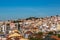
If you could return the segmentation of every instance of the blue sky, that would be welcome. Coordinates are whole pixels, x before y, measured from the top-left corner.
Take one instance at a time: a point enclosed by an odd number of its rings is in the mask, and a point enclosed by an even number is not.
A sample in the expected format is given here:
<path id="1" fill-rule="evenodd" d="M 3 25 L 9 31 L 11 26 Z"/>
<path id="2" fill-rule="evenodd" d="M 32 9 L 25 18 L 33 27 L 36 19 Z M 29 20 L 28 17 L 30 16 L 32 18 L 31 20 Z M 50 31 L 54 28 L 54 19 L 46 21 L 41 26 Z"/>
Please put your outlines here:
<path id="1" fill-rule="evenodd" d="M 0 0 L 0 20 L 5 20 L 12 19 L 25 18 L 32 16 L 38 17 L 42 17 L 54 15 L 58 15 L 56 14 L 60 15 L 60 0 Z"/>

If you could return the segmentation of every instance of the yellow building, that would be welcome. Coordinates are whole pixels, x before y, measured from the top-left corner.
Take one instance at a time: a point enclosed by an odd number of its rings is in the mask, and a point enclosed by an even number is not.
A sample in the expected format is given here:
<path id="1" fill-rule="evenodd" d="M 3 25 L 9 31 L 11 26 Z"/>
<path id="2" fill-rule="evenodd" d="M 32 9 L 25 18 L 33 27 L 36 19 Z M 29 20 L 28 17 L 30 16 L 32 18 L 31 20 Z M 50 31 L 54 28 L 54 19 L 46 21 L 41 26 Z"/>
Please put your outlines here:
<path id="1" fill-rule="evenodd" d="M 57 24 L 57 31 L 60 31 L 60 24 Z"/>

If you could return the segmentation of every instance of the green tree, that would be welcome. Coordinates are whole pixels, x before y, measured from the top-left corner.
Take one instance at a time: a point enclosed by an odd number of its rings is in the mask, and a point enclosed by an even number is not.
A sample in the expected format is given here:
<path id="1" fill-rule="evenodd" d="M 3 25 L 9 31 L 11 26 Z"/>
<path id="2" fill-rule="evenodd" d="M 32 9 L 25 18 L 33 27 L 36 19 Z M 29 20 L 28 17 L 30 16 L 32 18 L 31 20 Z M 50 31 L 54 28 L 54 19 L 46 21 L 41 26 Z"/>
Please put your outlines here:
<path id="1" fill-rule="evenodd" d="M 43 33 L 42 32 L 39 32 L 34 34 L 35 36 L 36 37 L 31 36 L 30 35 L 29 40 L 42 40 Z"/>

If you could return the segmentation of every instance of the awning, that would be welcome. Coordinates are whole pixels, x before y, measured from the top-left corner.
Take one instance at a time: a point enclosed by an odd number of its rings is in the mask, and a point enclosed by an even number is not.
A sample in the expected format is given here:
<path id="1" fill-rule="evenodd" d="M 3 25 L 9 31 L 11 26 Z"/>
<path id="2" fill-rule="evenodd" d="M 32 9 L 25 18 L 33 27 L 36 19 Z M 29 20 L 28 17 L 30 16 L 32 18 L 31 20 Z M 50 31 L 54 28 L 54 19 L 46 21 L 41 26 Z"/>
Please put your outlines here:
<path id="1" fill-rule="evenodd" d="M 11 37 L 21 37 L 23 36 L 17 33 L 15 33 L 8 36 Z"/>

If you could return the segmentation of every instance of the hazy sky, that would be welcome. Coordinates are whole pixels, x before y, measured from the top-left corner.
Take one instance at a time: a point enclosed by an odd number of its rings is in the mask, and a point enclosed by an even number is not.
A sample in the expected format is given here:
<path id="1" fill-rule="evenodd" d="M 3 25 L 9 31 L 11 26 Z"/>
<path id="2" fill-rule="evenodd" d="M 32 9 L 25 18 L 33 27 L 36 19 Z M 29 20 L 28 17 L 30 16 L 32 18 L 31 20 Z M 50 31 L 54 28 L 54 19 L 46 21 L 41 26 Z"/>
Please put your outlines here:
<path id="1" fill-rule="evenodd" d="M 5 20 L 12 19 L 25 18 L 32 16 L 41 17 L 54 15 L 58 15 L 56 14 L 60 15 L 60 0 L 0 0 L 0 20 Z"/>

